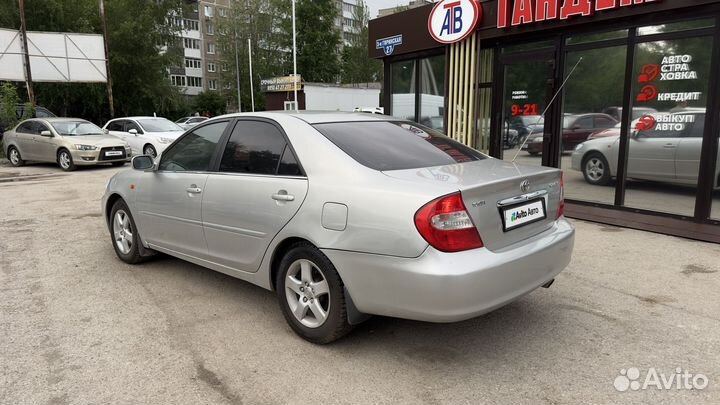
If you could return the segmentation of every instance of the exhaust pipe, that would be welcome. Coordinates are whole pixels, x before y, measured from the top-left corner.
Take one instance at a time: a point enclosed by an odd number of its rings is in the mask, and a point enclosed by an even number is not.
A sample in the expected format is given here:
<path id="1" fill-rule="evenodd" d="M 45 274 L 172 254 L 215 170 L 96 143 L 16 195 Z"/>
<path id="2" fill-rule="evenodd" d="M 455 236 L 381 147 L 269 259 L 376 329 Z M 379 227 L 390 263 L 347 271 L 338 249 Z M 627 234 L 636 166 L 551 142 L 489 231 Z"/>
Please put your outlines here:
<path id="1" fill-rule="evenodd" d="M 547 284 L 542 285 L 542 287 L 548 289 L 546 288 L 550 288 L 550 287 L 555 281 L 555 279 L 553 279 L 546 283 Z"/>

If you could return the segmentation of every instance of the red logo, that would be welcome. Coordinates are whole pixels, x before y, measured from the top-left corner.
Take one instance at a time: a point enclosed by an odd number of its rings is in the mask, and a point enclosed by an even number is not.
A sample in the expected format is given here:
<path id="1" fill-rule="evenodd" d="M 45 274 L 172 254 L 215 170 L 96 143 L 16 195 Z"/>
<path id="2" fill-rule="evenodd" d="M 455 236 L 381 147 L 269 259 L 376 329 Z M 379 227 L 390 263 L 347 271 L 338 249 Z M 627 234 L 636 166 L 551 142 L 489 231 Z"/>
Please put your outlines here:
<path id="1" fill-rule="evenodd" d="M 639 78 L 639 83 L 649 83 L 655 81 L 659 77 L 660 73 L 660 65 L 656 64 L 648 64 L 642 68 L 642 72 Z"/>
<path id="2" fill-rule="evenodd" d="M 656 120 L 653 116 L 649 115 L 645 115 L 640 118 L 636 124 L 636 125 L 635 129 L 640 132 L 644 131 L 648 131 L 654 129 L 656 125 Z"/>
<path id="3" fill-rule="evenodd" d="M 656 100 L 658 95 L 658 91 L 656 87 L 652 85 L 645 85 L 641 90 L 637 97 L 637 102 L 648 102 Z"/>

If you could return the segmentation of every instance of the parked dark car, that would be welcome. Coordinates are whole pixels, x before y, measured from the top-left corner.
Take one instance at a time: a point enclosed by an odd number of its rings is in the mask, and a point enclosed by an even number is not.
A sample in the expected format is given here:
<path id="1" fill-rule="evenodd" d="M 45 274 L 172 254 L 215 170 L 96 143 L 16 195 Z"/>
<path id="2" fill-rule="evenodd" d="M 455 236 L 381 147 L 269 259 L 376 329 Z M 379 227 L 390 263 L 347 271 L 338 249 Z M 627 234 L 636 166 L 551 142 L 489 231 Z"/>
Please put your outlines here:
<path id="1" fill-rule="evenodd" d="M 646 107 L 633 107 L 631 121 L 635 120 L 647 114 L 658 113 L 654 108 Z M 622 120 L 622 115 L 623 107 L 608 107 L 602 112 L 609 115 L 618 121 Z"/>
<path id="2" fill-rule="evenodd" d="M 56 115 L 44 107 L 36 106 L 34 118 L 49 118 L 56 117 Z M 22 118 L 25 111 L 25 104 L 16 104 L 16 116 L 19 122 Z M 7 128 L 7 123 L 4 123 L 0 118 L 0 142 L 4 132 L 11 128 Z M 0 105 L 0 109 L 3 107 Z"/>
<path id="3" fill-rule="evenodd" d="M 516 116 L 509 119 L 508 122 L 510 129 L 516 130 L 518 133 L 519 139 L 523 139 L 530 134 L 542 133 L 544 126 L 544 117 L 537 115 L 525 115 L 521 116 Z"/>
<path id="4" fill-rule="evenodd" d="M 606 114 L 581 114 L 577 115 L 565 115 L 563 120 L 562 151 L 573 151 L 577 145 L 586 141 L 590 135 L 601 130 L 615 127 L 619 123 L 616 119 Z M 542 153 L 543 145 L 543 132 L 530 135 L 523 149 L 533 156 Z"/>

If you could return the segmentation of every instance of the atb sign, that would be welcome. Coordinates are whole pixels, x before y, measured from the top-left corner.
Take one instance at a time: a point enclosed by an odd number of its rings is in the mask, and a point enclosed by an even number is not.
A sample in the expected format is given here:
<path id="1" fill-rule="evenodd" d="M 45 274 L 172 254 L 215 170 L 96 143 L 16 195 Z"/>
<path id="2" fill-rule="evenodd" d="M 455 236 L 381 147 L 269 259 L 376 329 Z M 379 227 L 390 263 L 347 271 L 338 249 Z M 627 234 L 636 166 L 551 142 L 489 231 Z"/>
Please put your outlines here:
<path id="1" fill-rule="evenodd" d="M 460 41 L 464 39 L 472 33 L 481 19 L 482 14 L 482 10 L 479 4 L 476 0 L 440 0 L 434 7 L 430 14 L 428 22 L 428 28 L 433 38 L 440 43 L 448 44 Z"/>

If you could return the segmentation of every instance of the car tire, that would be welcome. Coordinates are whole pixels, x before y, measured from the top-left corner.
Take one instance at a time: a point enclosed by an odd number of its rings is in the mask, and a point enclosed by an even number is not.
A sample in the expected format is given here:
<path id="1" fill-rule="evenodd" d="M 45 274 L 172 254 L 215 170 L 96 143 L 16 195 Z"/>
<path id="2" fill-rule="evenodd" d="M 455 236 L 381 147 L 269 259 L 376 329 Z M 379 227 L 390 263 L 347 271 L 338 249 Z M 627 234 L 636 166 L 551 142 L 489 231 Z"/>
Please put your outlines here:
<path id="1" fill-rule="evenodd" d="M 59 149 L 57 156 L 57 162 L 61 169 L 65 171 L 72 171 L 76 169 L 76 165 L 74 163 L 72 156 L 68 150 L 64 149 Z"/>
<path id="2" fill-rule="evenodd" d="M 349 333 L 353 328 L 348 321 L 344 285 L 334 266 L 324 254 L 310 243 L 303 242 L 292 246 L 280 262 L 276 278 L 276 291 L 282 312 L 286 320 L 295 333 L 311 343 L 320 344 L 330 343 Z"/>
<path id="3" fill-rule="evenodd" d="M 19 167 L 24 166 L 25 162 L 22 158 L 19 151 L 18 151 L 16 147 L 12 146 L 10 146 L 7 151 L 7 157 L 10 162 L 11 165 L 15 167 Z"/>
<path id="4" fill-rule="evenodd" d="M 143 147 L 143 155 L 147 155 L 152 157 L 153 159 L 157 157 L 157 154 L 156 150 L 153 145 L 149 144 L 148 144 Z"/>
<path id="5" fill-rule="evenodd" d="M 139 234 L 132 215 L 126 203 L 122 200 L 118 200 L 111 209 L 109 221 L 111 242 L 117 256 L 124 262 L 130 264 L 137 264 L 146 260 L 148 256 L 143 256 L 141 253 Z"/>
<path id="6" fill-rule="evenodd" d="M 582 172 L 586 181 L 587 182 L 592 185 L 605 186 L 610 184 L 611 178 L 609 165 L 605 157 L 601 153 L 593 152 L 583 158 L 582 163 Z"/>
<path id="7" fill-rule="evenodd" d="M 536 157 L 536 156 L 540 155 L 540 152 L 528 152 L 530 156 Z"/>
<path id="8" fill-rule="evenodd" d="M 123 166 L 127 163 L 123 161 L 124 162 L 114 162 L 113 161 L 112 166 L 119 167 Z"/>

